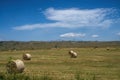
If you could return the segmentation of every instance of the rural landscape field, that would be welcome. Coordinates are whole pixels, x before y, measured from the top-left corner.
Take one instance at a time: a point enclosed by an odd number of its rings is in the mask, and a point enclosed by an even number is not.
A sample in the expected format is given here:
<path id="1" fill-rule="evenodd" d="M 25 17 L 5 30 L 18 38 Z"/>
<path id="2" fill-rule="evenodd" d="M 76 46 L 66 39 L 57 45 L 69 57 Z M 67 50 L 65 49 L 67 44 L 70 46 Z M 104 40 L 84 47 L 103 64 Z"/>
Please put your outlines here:
<path id="1" fill-rule="evenodd" d="M 0 80 L 120 80 L 120 0 L 0 0 Z"/>
<path id="2" fill-rule="evenodd" d="M 118 46 L 119 44 L 115 47 L 115 44 L 113 48 L 112 46 L 108 48 L 109 47 L 104 46 L 98 47 L 78 47 L 60 48 L 55 46 L 55 48 L 49 48 L 29 50 L 8 50 L 0 51 L 0 80 L 41 80 L 119 80 L 120 78 L 120 46 Z M 25 69 L 23 73 L 20 73 L 15 75 L 7 73 L 6 66 L 6 64 L 10 58 L 15 59 L 22 59 L 25 65 Z M 22 55 L 25 53 L 30 53 L 32 56 L 31 60 L 23 60 Z M 77 58 L 71 58 L 68 53 L 71 50 L 75 51 L 78 54 Z M 75 45 L 75 43 L 72 43 L 72 45 Z M 107 45 L 112 45 L 110 44 L 109 44 Z M 119 43 L 118 41 L 117 43 Z"/>

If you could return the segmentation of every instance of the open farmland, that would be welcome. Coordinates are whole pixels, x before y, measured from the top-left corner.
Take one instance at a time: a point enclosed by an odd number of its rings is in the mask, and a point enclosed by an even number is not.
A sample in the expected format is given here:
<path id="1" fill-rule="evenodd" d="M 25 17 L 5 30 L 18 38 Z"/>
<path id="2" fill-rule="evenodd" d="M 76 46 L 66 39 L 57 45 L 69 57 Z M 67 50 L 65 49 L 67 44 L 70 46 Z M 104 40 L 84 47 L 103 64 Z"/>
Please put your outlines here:
<path id="1" fill-rule="evenodd" d="M 42 80 L 41 78 L 41 76 L 45 76 L 50 78 L 42 79 L 45 80 L 119 80 L 120 78 L 120 48 L 110 48 L 110 50 L 106 50 L 106 48 L 52 48 L 50 49 L 31 50 L 9 51 L 1 51 L 0 54 L 0 73 L 6 73 L 6 70 L 5 65 L 10 57 L 11 57 L 14 59 L 22 59 L 22 54 L 27 52 L 31 54 L 32 56 L 31 60 L 27 61 L 23 60 L 25 64 L 25 72 L 22 74 L 28 75 L 28 76 L 37 78 L 37 80 Z M 70 56 L 68 54 L 69 49 L 74 51 L 77 52 L 78 56 L 77 58 L 70 58 Z"/>

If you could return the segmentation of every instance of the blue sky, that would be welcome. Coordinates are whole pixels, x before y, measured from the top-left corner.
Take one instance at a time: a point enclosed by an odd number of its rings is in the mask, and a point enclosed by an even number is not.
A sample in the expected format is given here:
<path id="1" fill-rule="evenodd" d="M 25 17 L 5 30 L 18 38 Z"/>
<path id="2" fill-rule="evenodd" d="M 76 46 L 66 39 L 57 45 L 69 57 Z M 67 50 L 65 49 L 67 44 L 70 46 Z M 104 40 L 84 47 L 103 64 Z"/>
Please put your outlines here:
<path id="1" fill-rule="evenodd" d="M 19 41 L 45 41 L 64 40 L 71 40 L 90 41 L 120 41 L 120 1 L 118 0 L 0 0 L 0 41 L 12 41 L 10 40 Z"/>

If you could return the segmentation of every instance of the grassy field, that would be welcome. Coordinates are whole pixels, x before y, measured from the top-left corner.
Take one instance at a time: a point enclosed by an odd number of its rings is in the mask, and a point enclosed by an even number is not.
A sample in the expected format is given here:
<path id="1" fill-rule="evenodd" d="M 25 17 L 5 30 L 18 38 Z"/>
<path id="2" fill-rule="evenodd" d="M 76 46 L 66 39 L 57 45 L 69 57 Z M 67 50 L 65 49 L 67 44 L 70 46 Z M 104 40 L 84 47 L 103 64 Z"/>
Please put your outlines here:
<path id="1" fill-rule="evenodd" d="M 120 80 L 120 48 L 110 48 L 110 50 L 106 50 L 106 48 L 95 48 L 97 49 L 89 48 L 65 48 L 63 49 L 46 49 L 38 50 L 14 51 L 6 51 L 0 52 L 0 73 L 6 73 L 6 68 L 5 66 L 9 58 L 11 57 L 14 59 L 22 59 L 22 54 L 27 52 L 31 54 L 32 55 L 32 59 L 29 61 L 27 61 L 23 60 L 25 64 L 25 72 L 22 74 L 28 75 L 28 76 L 37 78 L 37 80 L 42 80 L 42 77 L 44 77 L 44 79 L 43 80 Z M 69 54 L 68 56 L 68 51 L 71 50 L 72 50 L 78 53 L 78 57 L 76 58 L 70 58 Z"/>

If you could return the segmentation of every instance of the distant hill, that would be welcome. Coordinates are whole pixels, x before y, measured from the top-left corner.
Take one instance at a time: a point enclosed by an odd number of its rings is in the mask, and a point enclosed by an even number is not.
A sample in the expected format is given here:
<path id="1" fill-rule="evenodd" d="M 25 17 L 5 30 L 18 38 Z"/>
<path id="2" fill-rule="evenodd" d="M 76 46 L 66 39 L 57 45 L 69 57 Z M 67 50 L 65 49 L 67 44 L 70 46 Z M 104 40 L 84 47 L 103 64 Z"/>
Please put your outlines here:
<path id="1" fill-rule="evenodd" d="M 0 41 L 0 51 L 15 50 L 31 50 L 44 49 L 59 48 L 91 48 L 89 47 L 94 48 L 109 47 L 113 47 L 117 48 L 119 47 L 120 49 L 120 41 L 107 41 L 109 42 L 105 41 L 106 42 L 102 41 L 47 41 L 49 42 L 43 41 L 31 41 L 27 42 L 13 41 Z"/>

